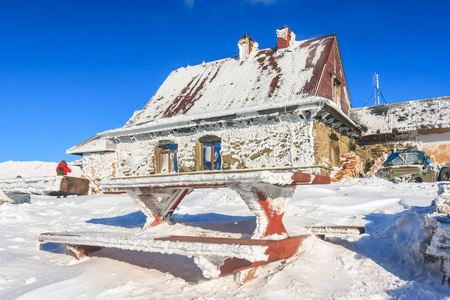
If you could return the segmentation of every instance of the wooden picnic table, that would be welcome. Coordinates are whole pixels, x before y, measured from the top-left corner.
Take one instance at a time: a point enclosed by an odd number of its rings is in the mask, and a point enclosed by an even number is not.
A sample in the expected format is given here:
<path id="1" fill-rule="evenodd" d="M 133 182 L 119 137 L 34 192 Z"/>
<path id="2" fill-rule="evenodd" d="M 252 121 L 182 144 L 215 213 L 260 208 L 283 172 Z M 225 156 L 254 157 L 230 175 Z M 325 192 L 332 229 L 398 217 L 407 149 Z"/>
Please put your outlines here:
<path id="1" fill-rule="evenodd" d="M 298 185 L 329 184 L 331 179 L 327 176 L 313 175 L 300 172 L 254 171 L 239 172 L 211 172 L 180 174 L 115 178 L 101 184 L 101 189 L 125 189 L 148 218 L 141 234 L 131 237 L 125 237 L 108 233 L 103 235 L 96 233 L 45 233 L 40 236 L 40 242 L 56 242 L 69 244 L 74 255 L 80 257 L 105 245 L 113 246 L 119 248 L 153 252 L 170 252 L 194 257 L 194 261 L 203 271 L 205 277 L 216 277 L 248 269 L 244 277 L 248 279 L 254 275 L 257 266 L 287 258 L 295 254 L 302 242 L 307 236 L 289 237 L 282 220 L 286 208 Z M 169 221 L 170 216 L 185 197 L 194 190 L 204 188 L 228 188 L 237 192 L 256 218 L 256 227 L 250 239 L 243 239 L 202 236 L 153 236 L 144 232 L 150 232 L 156 227 Z M 132 240 L 137 240 L 135 247 L 129 246 Z M 215 266 L 217 270 L 211 273 L 211 266 Z"/>

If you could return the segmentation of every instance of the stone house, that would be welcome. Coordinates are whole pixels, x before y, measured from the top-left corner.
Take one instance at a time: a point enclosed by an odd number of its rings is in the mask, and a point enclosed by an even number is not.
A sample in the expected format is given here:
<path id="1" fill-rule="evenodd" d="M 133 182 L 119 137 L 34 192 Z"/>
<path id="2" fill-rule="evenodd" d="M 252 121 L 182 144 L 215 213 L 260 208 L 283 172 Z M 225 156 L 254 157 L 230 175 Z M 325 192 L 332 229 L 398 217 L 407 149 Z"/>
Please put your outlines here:
<path id="1" fill-rule="evenodd" d="M 95 183 L 113 177 L 206 171 L 220 171 L 246 169 L 293 169 L 316 174 L 330 174 L 330 167 L 339 165 L 341 154 L 355 149 L 356 145 L 354 138 L 361 134 L 361 128 L 348 116 L 351 106 L 336 34 L 300 41 L 295 41 L 295 35 L 287 26 L 277 30 L 278 47 L 260 50 L 257 43 L 246 34 L 238 42 L 239 56 L 178 69 L 172 72 L 142 110 L 135 112 L 124 127 L 100 133 L 68 150 L 68 154 L 82 155 L 81 163 L 85 176 Z"/>

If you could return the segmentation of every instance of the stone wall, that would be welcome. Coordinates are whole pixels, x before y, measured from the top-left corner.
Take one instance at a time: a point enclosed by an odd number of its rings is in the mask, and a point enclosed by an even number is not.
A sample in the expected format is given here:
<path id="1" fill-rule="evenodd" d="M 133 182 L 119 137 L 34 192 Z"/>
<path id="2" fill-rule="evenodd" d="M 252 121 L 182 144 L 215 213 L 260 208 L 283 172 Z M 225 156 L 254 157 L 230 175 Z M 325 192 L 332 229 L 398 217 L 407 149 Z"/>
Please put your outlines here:
<path id="1" fill-rule="evenodd" d="M 350 152 L 355 152 L 363 167 L 365 175 L 371 175 L 375 172 L 374 165 L 380 166 L 388 154 L 414 146 L 425 151 L 438 163 L 450 162 L 450 131 L 426 131 L 404 134 L 396 134 L 388 139 L 372 141 L 356 141 L 340 134 L 335 130 L 318 121 L 305 121 L 285 116 L 276 121 L 272 119 L 253 124 L 243 123 L 225 128 L 213 127 L 206 127 L 190 133 L 180 133 L 119 143 L 115 152 L 85 153 L 83 157 L 83 173 L 92 182 L 92 191 L 98 191 L 98 182 L 117 176 L 144 176 L 158 173 L 159 167 L 158 154 L 160 145 L 171 143 L 178 145 L 177 157 L 179 173 L 199 171 L 201 167 L 201 147 L 200 138 L 207 136 L 215 136 L 221 140 L 222 170 L 229 170 L 292 167 L 297 168 L 315 166 L 328 167 L 330 171 L 322 170 L 321 175 L 332 175 L 331 170 L 339 167 L 344 156 Z"/>
<path id="2" fill-rule="evenodd" d="M 126 143 L 122 143 L 117 145 L 117 152 L 118 174 L 120 177 L 125 176 L 137 176 L 153 174 L 155 173 L 155 155 L 153 150 L 155 146 L 153 142 L 149 140 L 145 140 L 143 141 L 139 141 Z"/>
<path id="3" fill-rule="evenodd" d="M 339 167 L 341 158 L 346 153 L 351 151 L 355 151 L 357 147 L 355 140 L 349 138 L 340 134 L 335 130 L 326 126 L 324 123 L 315 121 L 314 124 L 313 135 L 315 138 L 314 149 L 314 153 L 315 165 L 325 166 L 330 167 Z"/>
<path id="4" fill-rule="evenodd" d="M 288 167 L 301 167 L 314 165 L 314 155 L 312 129 L 312 121 L 303 121 L 293 118 L 281 117 L 281 121 L 265 120 L 259 124 L 247 124 L 243 123 L 231 127 L 220 129 L 218 127 L 204 128 L 195 132 L 180 134 L 173 134 L 157 137 L 151 139 L 117 144 L 117 153 L 119 176 L 151 175 L 158 172 L 157 152 L 158 146 L 163 142 L 176 144 L 178 148 L 177 156 L 179 172 L 199 171 L 200 167 L 201 146 L 198 140 L 205 136 L 217 136 L 221 141 L 222 170 Z"/>
<path id="5" fill-rule="evenodd" d="M 364 173 L 370 175 L 376 173 L 376 170 L 372 169 L 371 168 L 380 161 L 384 162 L 385 158 L 390 154 L 397 151 L 401 151 L 405 149 L 414 145 L 412 142 L 408 141 L 393 141 L 395 142 L 377 143 L 366 145 L 357 146 L 355 150 L 356 154 L 359 156 L 364 169 Z M 379 164 L 379 168 L 380 166 L 383 164 Z"/>
<path id="6" fill-rule="evenodd" d="M 82 170 L 83 174 L 86 178 L 90 180 L 90 193 L 95 193 L 99 192 L 98 185 L 100 181 L 109 179 L 117 175 L 116 156 L 116 152 L 97 152 L 95 153 L 84 153 L 82 160 Z"/>

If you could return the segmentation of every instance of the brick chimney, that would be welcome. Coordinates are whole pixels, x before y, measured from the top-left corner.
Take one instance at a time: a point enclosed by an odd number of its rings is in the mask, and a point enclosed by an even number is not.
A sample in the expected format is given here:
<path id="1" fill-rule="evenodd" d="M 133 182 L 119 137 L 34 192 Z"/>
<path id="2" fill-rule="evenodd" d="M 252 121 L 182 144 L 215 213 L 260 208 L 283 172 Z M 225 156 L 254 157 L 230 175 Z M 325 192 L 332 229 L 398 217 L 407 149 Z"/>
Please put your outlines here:
<path id="1" fill-rule="evenodd" d="M 295 40 L 295 34 L 287 27 L 282 27 L 281 29 L 277 29 L 276 31 L 278 39 L 278 50 L 291 48 L 294 44 Z"/>
<path id="2" fill-rule="evenodd" d="M 244 37 L 239 40 L 238 44 L 240 61 L 246 61 L 249 57 L 255 55 L 258 50 L 258 43 L 251 39 L 247 32 L 244 36 Z"/>

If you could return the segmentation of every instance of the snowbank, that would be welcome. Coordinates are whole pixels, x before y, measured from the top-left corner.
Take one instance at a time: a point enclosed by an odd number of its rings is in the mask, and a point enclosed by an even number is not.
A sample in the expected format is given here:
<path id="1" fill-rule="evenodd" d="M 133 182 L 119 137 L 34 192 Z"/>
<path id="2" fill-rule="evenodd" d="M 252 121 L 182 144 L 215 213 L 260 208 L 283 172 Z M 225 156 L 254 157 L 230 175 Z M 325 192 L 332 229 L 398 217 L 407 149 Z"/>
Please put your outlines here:
<path id="1" fill-rule="evenodd" d="M 10 161 L 0 163 L 0 178 L 4 179 L 9 178 L 15 178 L 20 175 L 22 178 L 31 177 L 56 176 L 56 170 L 58 163 L 52 162 L 28 161 L 22 162 Z M 72 171 L 71 176 L 80 176 L 82 173 L 80 167 L 73 165 L 73 162 L 69 162 L 68 165 Z"/>
<path id="2" fill-rule="evenodd" d="M 347 237 L 328 237 L 325 241 L 312 237 L 307 239 L 298 253 L 288 260 L 271 264 L 259 269 L 259 277 L 241 287 L 237 287 L 232 275 L 206 281 L 191 258 L 174 254 L 164 254 L 106 248 L 96 252 L 92 257 L 78 261 L 68 254 L 62 244 L 38 244 L 38 235 L 45 232 L 78 231 L 103 231 L 138 235 L 146 219 L 128 195 L 100 195 L 61 199 L 44 196 L 32 196 L 31 204 L 17 205 L 3 204 L 0 208 L 0 259 L 0 299 L 78 299 L 82 298 L 109 299 L 238 299 L 312 299 L 361 298 L 386 299 L 397 298 L 412 299 L 423 298 L 443 299 L 449 296 L 448 286 L 441 286 L 442 275 L 439 269 L 439 262 L 426 262 L 423 257 L 423 248 L 429 236 L 429 230 L 423 228 L 423 218 L 432 209 L 431 202 L 437 197 L 438 185 L 434 183 L 403 183 L 395 184 L 374 178 L 347 181 L 327 185 L 298 186 L 283 218 L 289 235 L 300 235 L 306 233 L 305 226 L 346 225 L 365 225 L 367 233 L 358 239 Z M 200 229 L 239 233 L 251 233 L 256 226 L 254 217 L 236 193 L 226 189 L 206 189 L 189 194 L 172 216 L 176 224 L 163 229 L 172 230 L 171 234 L 183 235 L 183 228 L 195 226 Z"/>

